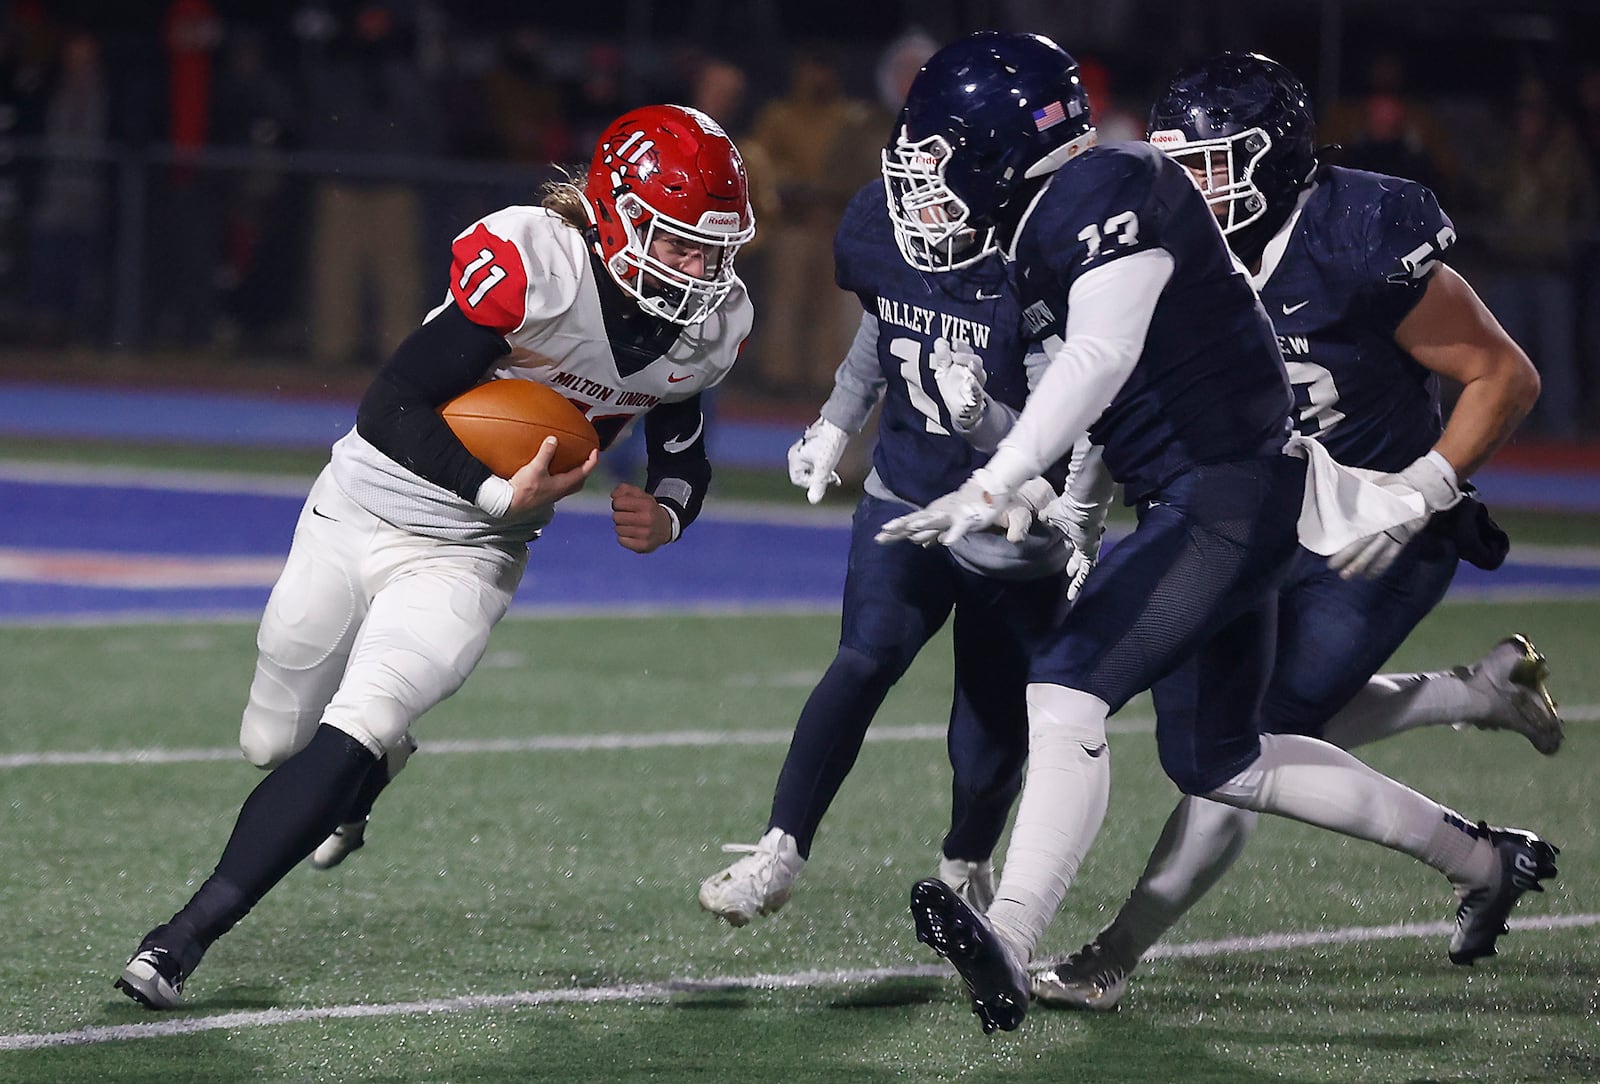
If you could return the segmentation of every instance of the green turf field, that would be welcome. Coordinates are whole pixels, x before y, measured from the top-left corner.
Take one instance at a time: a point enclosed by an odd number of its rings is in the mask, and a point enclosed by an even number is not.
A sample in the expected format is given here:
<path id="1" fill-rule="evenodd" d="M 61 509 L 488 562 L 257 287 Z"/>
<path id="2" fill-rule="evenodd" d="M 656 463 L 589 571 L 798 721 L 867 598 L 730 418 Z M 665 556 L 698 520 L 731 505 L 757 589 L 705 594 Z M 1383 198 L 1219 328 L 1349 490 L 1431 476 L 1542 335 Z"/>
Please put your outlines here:
<path id="1" fill-rule="evenodd" d="M 8 934 L 0 965 L 0 1081 L 506 1081 L 515 1080 L 1592 1081 L 1600 1078 L 1599 823 L 1591 795 L 1600 711 L 1600 605 L 1574 603 L 1444 606 L 1395 660 L 1408 668 L 1471 660 L 1510 629 L 1526 631 L 1553 657 L 1556 691 L 1576 720 L 1564 752 L 1543 759 L 1516 736 L 1443 730 L 1407 735 L 1366 751 L 1371 761 L 1471 815 L 1536 828 L 1564 847 L 1559 881 L 1524 904 L 1500 957 L 1466 970 L 1446 962 L 1444 931 L 1392 927 L 1444 922 L 1454 901 L 1444 880 L 1407 858 L 1286 822 L 1265 823 L 1238 868 L 1171 936 L 1186 952 L 1147 963 L 1119 1014 L 1099 1018 L 1037 1010 L 1017 1033 L 983 1037 L 956 980 L 913 937 L 904 902 L 912 880 L 931 874 L 947 808 L 947 769 L 938 730 L 949 700 L 948 643 L 936 642 L 888 701 L 871 742 L 824 827 L 794 900 L 778 915 L 736 932 L 696 909 L 696 884 L 727 861 L 718 844 L 753 841 L 763 824 L 789 726 L 833 648 L 834 621 L 816 616 L 507 620 L 475 678 L 422 724 L 423 752 L 380 804 L 366 849 L 336 871 L 297 870 L 203 962 L 180 1012 L 153 1015 L 114 992 L 110 983 L 141 935 L 185 900 L 213 863 L 256 772 L 229 752 L 252 661 L 253 627 L 237 623 L 0 629 L 6 692 L 0 720 L 0 915 Z M 1064 954 L 1095 931 L 1134 879 L 1175 796 L 1156 765 L 1146 703 L 1136 701 L 1113 722 L 1114 789 L 1105 828 L 1043 950 Z M 1231 949 L 1218 939 L 1323 934 Z M 44 754 L 106 753 L 58 764 Z"/>

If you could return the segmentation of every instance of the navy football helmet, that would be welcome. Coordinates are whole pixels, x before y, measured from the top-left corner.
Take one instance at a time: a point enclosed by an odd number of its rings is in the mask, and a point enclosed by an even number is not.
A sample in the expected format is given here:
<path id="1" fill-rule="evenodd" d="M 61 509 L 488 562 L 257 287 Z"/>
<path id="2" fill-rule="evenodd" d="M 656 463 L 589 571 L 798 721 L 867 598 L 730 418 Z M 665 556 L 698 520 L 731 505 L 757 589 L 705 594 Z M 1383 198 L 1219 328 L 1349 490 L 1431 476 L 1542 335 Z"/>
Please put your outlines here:
<path id="1" fill-rule="evenodd" d="M 1266 222 L 1275 230 L 1290 215 L 1299 191 L 1308 185 L 1317 167 L 1314 121 L 1307 90 L 1289 70 L 1272 59 L 1254 53 L 1224 53 L 1184 68 L 1174 76 L 1153 107 L 1149 119 L 1149 141 L 1191 170 L 1227 235 L 1271 216 Z"/>
<path id="2" fill-rule="evenodd" d="M 1049 173 L 1095 142 L 1089 103 L 1075 60 L 1051 40 L 1038 35 L 984 31 L 963 38 L 935 52 L 915 77 L 882 160 L 889 210 L 899 248 L 907 262 L 923 271 L 945 271 L 973 264 L 997 248 L 996 237 L 1015 225 L 1027 200 Z"/>

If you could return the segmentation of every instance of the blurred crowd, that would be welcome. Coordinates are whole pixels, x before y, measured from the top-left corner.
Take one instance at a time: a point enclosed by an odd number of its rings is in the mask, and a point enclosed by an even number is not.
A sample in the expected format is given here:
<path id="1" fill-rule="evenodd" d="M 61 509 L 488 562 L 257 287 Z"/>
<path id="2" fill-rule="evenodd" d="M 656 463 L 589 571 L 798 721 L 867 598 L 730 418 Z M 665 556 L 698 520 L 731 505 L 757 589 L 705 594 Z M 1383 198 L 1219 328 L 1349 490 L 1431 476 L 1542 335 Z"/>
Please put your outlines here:
<path id="1" fill-rule="evenodd" d="M 239 20 L 205 0 L 158 1 L 144 31 L 98 29 L 94 20 L 61 18 L 46 0 L 16 0 L 0 7 L 0 342 L 56 350 L 186 351 L 245 364 L 264 359 L 343 369 L 374 366 L 443 294 L 447 241 L 473 218 L 505 204 L 529 201 L 557 168 L 582 168 L 601 126 L 625 109 L 649 100 L 695 104 L 723 123 L 746 156 L 755 198 L 759 237 L 739 258 L 758 310 L 757 333 L 730 385 L 777 403 L 816 405 L 855 329 L 860 306 L 832 285 L 831 237 L 848 197 L 878 173 L 878 153 L 911 75 L 940 42 L 916 26 L 854 51 L 795 41 L 770 71 L 691 41 L 664 41 L 646 53 L 613 39 L 552 33 L 534 16 L 482 26 L 444 15 L 444 7 L 398 0 L 305 0 Z M 1600 143 L 1600 66 L 1507 77 L 1476 96 L 1444 95 L 1410 84 L 1404 54 L 1377 54 L 1324 116 L 1319 133 L 1340 163 L 1412 177 L 1433 187 L 1461 233 L 1457 262 L 1540 367 L 1547 390 L 1531 425 L 1549 438 L 1577 439 L 1600 417 L 1600 233 L 1596 230 Z M 1161 76 L 1109 52 L 1080 55 L 1103 139 L 1140 138 L 1147 99 Z"/>

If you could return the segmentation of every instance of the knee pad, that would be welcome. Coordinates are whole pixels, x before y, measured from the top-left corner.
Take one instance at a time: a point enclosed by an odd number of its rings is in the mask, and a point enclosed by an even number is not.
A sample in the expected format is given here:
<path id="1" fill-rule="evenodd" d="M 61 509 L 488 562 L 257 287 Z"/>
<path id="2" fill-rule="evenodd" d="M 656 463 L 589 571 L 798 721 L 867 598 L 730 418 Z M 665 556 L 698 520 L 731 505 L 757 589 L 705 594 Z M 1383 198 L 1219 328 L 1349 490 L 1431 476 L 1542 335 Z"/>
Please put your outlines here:
<path id="1" fill-rule="evenodd" d="M 1176 735 L 1164 734 L 1158 725 L 1157 744 L 1159 761 L 1167 777 L 1186 795 L 1206 797 L 1215 789 L 1230 782 L 1255 763 L 1260 754 L 1260 739 L 1251 732 L 1231 740 L 1226 747 L 1213 747 L 1195 739 L 1186 732 Z"/>
<path id="2" fill-rule="evenodd" d="M 1213 791 L 1225 785 L 1232 785 L 1241 774 L 1236 768 L 1207 761 L 1197 762 L 1189 757 L 1170 755 L 1168 750 L 1164 748 L 1158 750 L 1162 767 L 1165 773 L 1184 795 L 1215 798 Z"/>
<path id="3" fill-rule="evenodd" d="M 247 720 L 241 730 L 239 744 L 242 755 L 250 764 L 264 771 L 275 769 L 295 751 L 289 744 L 276 740 L 278 735 L 251 726 Z"/>
<path id="4" fill-rule="evenodd" d="M 409 729 L 414 719 L 398 701 L 386 696 L 373 696 L 358 704 L 348 705 L 332 704 L 325 713 L 321 721 L 358 741 L 377 757 L 392 754 L 402 756 L 401 765 L 411 752 Z M 391 776 L 399 769 L 391 767 Z"/>
<path id="5" fill-rule="evenodd" d="M 880 684 L 886 687 L 893 685 L 909 667 L 915 653 L 902 659 L 898 650 L 891 650 L 882 654 L 872 654 L 857 648 L 841 645 L 827 673 L 862 686 Z"/>
<path id="6" fill-rule="evenodd" d="M 1091 693 L 1047 683 L 1029 683 L 1026 698 L 1029 722 L 1030 744 L 1035 744 L 1043 734 L 1061 740 L 1076 741 L 1088 750 L 1106 746 L 1105 722 L 1110 710 L 1105 701 Z"/>
<path id="7" fill-rule="evenodd" d="M 263 697 L 259 695 L 262 679 L 259 675 L 241 719 L 239 745 L 244 757 L 253 765 L 264 770 L 274 769 L 308 743 L 315 731 L 320 718 L 320 710 L 300 710 L 293 706 L 291 695 L 285 689 L 283 697 Z M 271 700 L 280 700 L 282 704 L 273 704 Z"/>
<path id="8" fill-rule="evenodd" d="M 403 770 L 410 758 L 418 750 L 418 743 L 408 730 L 397 744 L 388 749 L 384 757 L 387 768 L 387 776 L 391 781 Z"/>

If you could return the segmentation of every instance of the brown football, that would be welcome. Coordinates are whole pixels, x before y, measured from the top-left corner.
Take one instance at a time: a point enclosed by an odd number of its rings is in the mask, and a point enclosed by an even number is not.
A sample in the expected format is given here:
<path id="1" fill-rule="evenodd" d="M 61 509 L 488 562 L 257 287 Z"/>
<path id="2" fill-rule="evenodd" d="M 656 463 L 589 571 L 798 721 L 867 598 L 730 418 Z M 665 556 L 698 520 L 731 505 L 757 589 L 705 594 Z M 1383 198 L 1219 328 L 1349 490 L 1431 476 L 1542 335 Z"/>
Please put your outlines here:
<path id="1" fill-rule="evenodd" d="M 579 467 L 600 444 L 595 429 L 579 409 L 553 388 L 527 380 L 507 378 L 493 380 L 475 387 L 440 406 L 439 412 L 464 446 L 498 476 L 508 478 L 533 458 L 546 436 L 556 436 L 558 443 L 550 468 L 552 475 Z"/>

